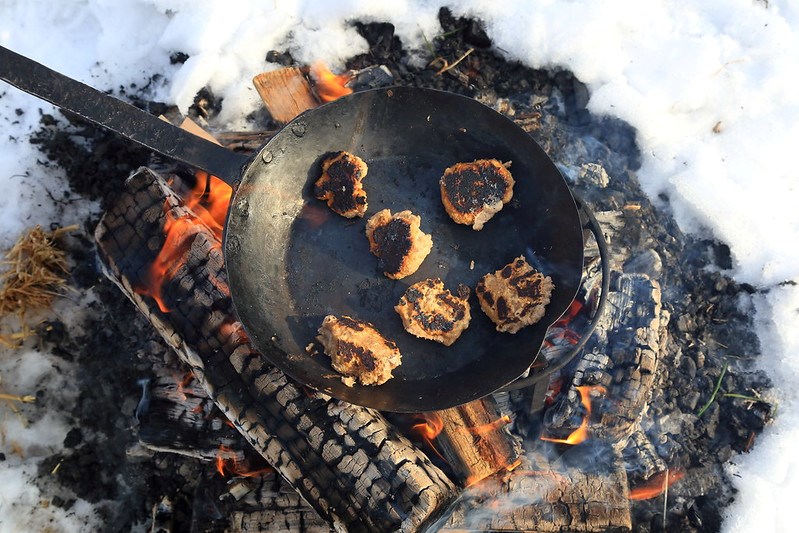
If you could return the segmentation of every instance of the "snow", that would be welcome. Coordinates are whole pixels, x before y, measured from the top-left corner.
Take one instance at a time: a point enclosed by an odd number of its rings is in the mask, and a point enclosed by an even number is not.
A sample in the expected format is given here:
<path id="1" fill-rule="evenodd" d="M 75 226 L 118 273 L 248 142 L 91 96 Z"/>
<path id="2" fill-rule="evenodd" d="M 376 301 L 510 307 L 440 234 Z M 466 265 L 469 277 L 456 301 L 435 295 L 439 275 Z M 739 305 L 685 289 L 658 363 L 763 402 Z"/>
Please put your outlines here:
<path id="1" fill-rule="evenodd" d="M 799 139 L 799 92 L 795 90 L 799 65 L 799 4 L 788 0 L 733 0 L 625 2 L 621 0 L 556 2 L 544 0 L 526 2 L 402 0 L 386 3 L 352 0 L 266 2 L 253 0 L 235 2 L 184 0 L 64 0 L 59 2 L 0 0 L 0 44 L 102 89 L 145 83 L 154 72 L 164 80 L 149 87 L 150 97 L 175 103 L 185 111 L 200 88 L 207 86 L 225 99 L 219 127 L 246 128 L 245 117 L 260 105 L 249 79 L 258 72 L 278 67 L 265 61 L 266 51 L 289 49 L 299 61 L 324 60 L 336 71 L 345 59 L 368 48 L 351 25 L 352 20 L 391 22 L 405 45 L 422 49 L 425 41 L 441 31 L 436 17 L 440 5 L 449 5 L 455 14 L 482 18 L 495 46 L 507 56 L 534 67 L 566 67 L 590 87 L 590 111 L 620 117 L 636 128 L 643 161 L 639 176 L 647 193 L 662 209 L 670 209 L 684 230 L 714 237 L 729 245 L 733 259 L 732 277 L 757 287 L 754 299 L 759 335 L 765 350 L 760 363 L 774 380 L 779 396 L 779 415 L 748 455 L 735 458 L 738 494 L 725 519 L 724 531 L 791 531 L 791 504 L 799 493 L 799 460 L 791 448 L 799 435 L 799 356 L 799 328 L 795 328 L 799 299 L 799 224 L 799 182 L 794 161 L 794 145 Z M 84 201 L 58 210 L 50 195 L 63 189 L 62 175 L 37 163 L 40 153 L 26 141 L 48 106 L 0 83 L 0 248 L 7 248 L 24 229 L 36 223 L 72 224 L 96 206 Z M 84 531 L 93 511 L 79 501 L 69 515 L 38 505 L 38 490 L 28 482 L 45 450 L 57 449 L 65 426 L 57 420 L 23 429 L 3 409 L 0 429 L 23 445 L 24 459 L 9 452 L 8 439 L 0 444 L 8 460 L 1 462 L 0 531 L 43 529 L 55 519 L 60 531 Z M 49 376 L 47 356 L 31 350 L 22 354 L 0 354 L 4 392 L 26 394 L 28 385 Z M 191 56 L 184 64 L 170 65 L 169 55 L 179 50 Z M 25 361 L 17 366 L 6 361 L 16 356 Z"/>

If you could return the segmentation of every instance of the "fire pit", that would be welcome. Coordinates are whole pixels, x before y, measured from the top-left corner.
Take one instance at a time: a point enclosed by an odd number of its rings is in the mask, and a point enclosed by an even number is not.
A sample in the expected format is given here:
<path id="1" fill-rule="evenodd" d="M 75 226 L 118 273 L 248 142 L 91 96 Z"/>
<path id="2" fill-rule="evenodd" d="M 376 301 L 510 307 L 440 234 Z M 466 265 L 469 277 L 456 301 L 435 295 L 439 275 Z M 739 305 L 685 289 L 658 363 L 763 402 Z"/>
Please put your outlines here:
<path id="1" fill-rule="evenodd" d="M 153 160 L 126 180 L 123 192 L 108 203 L 94 234 L 105 272 L 181 359 L 153 367 L 141 384 L 135 415 L 140 443 L 146 450 L 190 457 L 202 474 L 194 486 L 191 506 L 178 500 L 187 490 L 164 487 L 153 507 L 152 530 L 183 520 L 195 530 L 356 530 L 593 531 L 672 528 L 699 530 L 719 522 L 719 505 L 726 503 L 721 465 L 733 451 L 746 450 L 768 416 L 769 406 L 755 402 L 755 417 L 731 396 L 723 399 L 710 392 L 726 378 L 728 391 L 757 385 L 757 378 L 721 366 L 711 347 L 692 345 L 689 335 L 719 344 L 748 322 L 723 299 L 741 289 L 721 275 L 697 269 L 721 249 L 711 243 L 691 243 L 649 205 L 633 180 L 637 157 L 631 131 L 621 123 L 591 118 L 579 103 L 580 82 L 566 74 L 514 70 L 503 98 L 484 88 L 484 64 L 499 78 L 512 68 L 484 49 L 468 53 L 467 32 L 458 29 L 444 44 L 461 61 L 443 68 L 401 75 L 390 53 L 385 58 L 393 79 L 363 83 L 423 84 L 470 93 L 510 117 L 541 144 L 569 178 L 580 199 L 586 254 L 578 298 L 549 332 L 529 375 L 490 396 L 451 408 L 417 414 L 381 412 L 341 401 L 296 383 L 259 356 L 233 311 L 221 244 L 223 225 L 230 189 L 210 175 Z M 309 83 L 302 68 L 280 71 L 280 80 L 300 80 L 301 108 L 315 104 L 314 80 L 320 97 L 336 97 L 335 81 L 317 68 Z M 219 134 L 220 143 L 245 154 L 273 133 L 271 129 L 255 134 Z M 274 80 L 260 78 L 256 84 L 273 118 L 289 118 L 274 86 Z M 352 59 L 351 68 L 360 72 L 379 67 L 367 56 Z M 366 38 L 386 31 L 382 25 L 363 25 Z M 703 313 L 724 316 L 725 324 L 696 318 Z M 370 285 L 359 288 L 367 298 L 383 288 Z M 445 12 L 441 20 L 456 30 L 463 21 L 448 20 Z M 162 354 L 157 349 L 144 359 L 157 362 Z M 546 380 L 536 370 L 548 368 Z"/>

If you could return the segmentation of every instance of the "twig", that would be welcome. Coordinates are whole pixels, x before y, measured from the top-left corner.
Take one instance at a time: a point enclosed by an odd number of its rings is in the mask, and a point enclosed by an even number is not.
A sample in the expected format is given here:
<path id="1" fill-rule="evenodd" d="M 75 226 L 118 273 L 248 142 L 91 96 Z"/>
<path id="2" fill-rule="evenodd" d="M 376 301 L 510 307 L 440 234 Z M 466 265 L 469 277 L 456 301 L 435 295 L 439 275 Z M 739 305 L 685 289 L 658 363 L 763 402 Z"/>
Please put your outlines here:
<path id="1" fill-rule="evenodd" d="M 16 401 L 22 403 L 35 403 L 36 397 L 32 395 L 25 395 L 23 396 L 4 393 L 0 393 L 0 400 Z"/>
<path id="2" fill-rule="evenodd" d="M 435 74 L 440 75 L 449 70 L 453 68 L 461 62 L 475 50 L 471 48 L 469 50 L 453 63 L 451 65 L 447 64 L 446 60 L 444 60 L 444 66 Z"/>
<path id="3" fill-rule="evenodd" d="M 667 513 L 668 508 L 667 504 L 668 500 L 669 480 L 669 474 L 670 472 L 668 466 L 665 471 L 664 486 L 664 492 L 663 515 L 663 530 L 666 531 Z"/>
<path id="4" fill-rule="evenodd" d="M 720 388 L 722 380 L 727 370 L 729 364 L 725 363 L 716 384 L 714 389 L 710 398 L 707 402 L 697 413 L 697 417 L 701 417 L 703 414 L 710 406 L 713 403 Z"/>

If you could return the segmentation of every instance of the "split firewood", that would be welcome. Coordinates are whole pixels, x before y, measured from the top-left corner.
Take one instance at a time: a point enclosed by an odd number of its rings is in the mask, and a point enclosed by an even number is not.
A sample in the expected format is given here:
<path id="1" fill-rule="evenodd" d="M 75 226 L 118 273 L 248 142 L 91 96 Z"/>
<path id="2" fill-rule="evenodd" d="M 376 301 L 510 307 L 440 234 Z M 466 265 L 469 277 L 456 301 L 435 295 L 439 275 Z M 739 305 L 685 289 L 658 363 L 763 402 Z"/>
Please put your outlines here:
<path id="1" fill-rule="evenodd" d="M 261 97 L 269 113 L 274 120 L 280 123 L 287 123 L 304 111 L 315 108 L 319 105 L 314 96 L 308 80 L 298 67 L 289 67 L 259 74 L 253 78 L 253 84 Z"/>
<path id="2" fill-rule="evenodd" d="M 248 441 L 324 519 L 338 528 L 353 530 L 417 531 L 424 528 L 455 496 L 455 488 L 449 479 L 377 412 L 312 393 L 293 382 L 255 351 L 232 310 L 221 245 L 210 229 L 198 221 L 160 176 L 143 167 L 126 182 L 125 191 L 99 222 L 95 236 L 105 271 L 177 352 L 222 411 Z M 184 220 L 180 233 L 173 236 L 177 246 L 168 253 L 168 275 L 156 288 L 142 289 L 152 276 L 151 266 L 165 244 L 164 227 L 166 221 Z M 164 311 L 151 295 L 159 295 Z"/>

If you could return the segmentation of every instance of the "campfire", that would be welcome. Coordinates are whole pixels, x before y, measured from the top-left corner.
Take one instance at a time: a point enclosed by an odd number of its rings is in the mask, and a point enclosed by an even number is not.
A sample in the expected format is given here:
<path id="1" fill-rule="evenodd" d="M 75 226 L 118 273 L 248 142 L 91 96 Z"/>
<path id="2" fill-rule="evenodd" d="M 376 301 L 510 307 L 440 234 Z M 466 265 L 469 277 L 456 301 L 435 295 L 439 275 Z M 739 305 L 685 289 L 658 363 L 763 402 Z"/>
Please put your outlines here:
<path id="1" fill-rule="evenodd" d="M 233 309 L 223 251 L 224 226 L 232 192 L 230 185 L 206 172 L 154 159 L 127 178 L 123 190 L 107 207 L 93 234 L 104 272 L 180 359 L 153 364 L 151 377 L 143 381 L 135 415 L 140 446 L 152 451 L 190 457 L 206 466 L 190 517 L 191 530 L 436 531 L 630 531 L 646 522 L 648 529 L 696 520 L 697 509 L 677 508 L 668 493 L 700 484 L 715 471 L 686 464 L 674 448 L 674 431 L 665 420 L 652 421 L 664 411 L 663 387 L 682 356 L 675 332 L 688 327 L 681 318 L 677 327 L 660 282 L 673 280 L 663 270 L 676 259 L 658 256 L 652 209 L 639 191 L 614 184 L 617 168 L 606 168 L 582 154 L 567 153 L 556 125 L 534 98 L 527 105 L 497 96 L 483 99 L 535 138 L 569 172 L 583 224 L 585 256 L 579 292 L 567 312 L 551 328 L 529 372 L 491 395 L 447 409 L 416 413 L 385 412 L 344 402 L 295 382 L 256 350 Z M 403 83 L 364 57 L 354 61 L 347 73 L 333 74 L 322 62 L 256 74 L 253 83 L 275 125 L 285 124 L 301 113 L 365 88 Z M 274 131 L 210 133 L 188 118 L 172 116 L 163 119 L 245 155 L 270 138 Z M 428 66 L 428 75 L 457 84 L 476 79 L 482 55 L 469 48 Z M 172 495 L 164 493 L 153 508 L 152 531 L 169 530 L 176 510 Z M 702 390 L 701 398 L 718 424 L 718 403 Z"/>
<path id="2" fill-rule="evenodd" d="M 632 528 L 628 499 L 654 498 L 664 490 L 667 465 L 658 462 L 642 477 L 648 484 L 631 491 L 622 455 L 632 441 L 641 448 L 649 445 L 633 413 L 641 412 L 651 391 L 668 315 L 662 311 L 658 283 L 644 275 L 618 273 L 615 288 L 604 294 L 600 247 L 604 240 L 599 227 L 591 229 L 591 214 L 585 215 L 589 252 L 580 296 L 550 333 L 537 365 L 555 365 L 575 349 L 589 325 L 604 324 L 603 335 L 629 347 L 631 353 L 580 359 L 570 379 L 565 373 L 556 378 L 557 390 L 540 381 L 521 413 L 509 399 L 527 393 L 505 391 L 453 408 L 414 415 L 385 414 L 334 399 L 294 383 L 255 351 L 231 307 L 221 244 L 223 225 L 232 189 L 206 172 L 166 168 L 142 168 L 127 180 L 124 192 L 105 214 L 96 231 L 98 248 L 108 275 L 179 354 L 191 372 L 178 382 L 144 384 L 150 405 L 140 406 L 141 442 L 161 451 L 169 446 L 151 426 L 164 427 L 152 399 L 174 404 L 169 412 L 204 413 L 213 398 L 221 444 L 202 451 L 221 477 L 284 479 L 302 500 L 293 499 L 288 513 L 298 513 L 296 501 L 308 502 L 304 517 L 345 529 L 422 530 L 432 526 L 445 530 L 595 530 Z M 256 85 L 271 115 L 285 117 L 296 111 L 295 102 L 329 101 L 352 92 L 346 85 L 358 75 L 337 76 L 317 62 L 307 78 L 300 68 L 286 69 L 256 76 Z M 593 471 L 561 461 L 562 448 L 596 442 L 610 458 Z M 517 493 L 528 497 L 526 504 L 481 518 L 484 502 L 514 498 Z M 596 379 L 622 363 L 627 366 L 625 379 Z M 597 304 L 605 298 L 621 303 L 604 314 Z M 643 327 L 650 333 L 643 337 L 626 333 Z M 234 440 L 233 428 L 247 441 Z M 601 168 L 586 167 L 585 172 L 602 172 Z M 198 130 L 184 120 L 183 127 Z M 260 461 L 270 466 L 249 466 Z"/>

